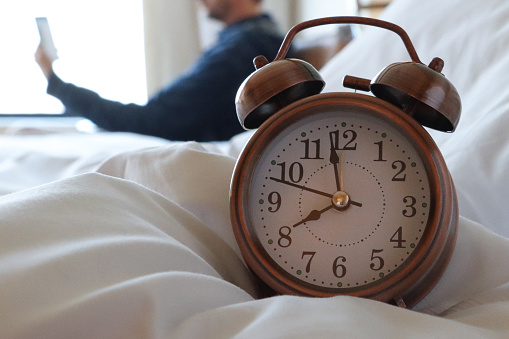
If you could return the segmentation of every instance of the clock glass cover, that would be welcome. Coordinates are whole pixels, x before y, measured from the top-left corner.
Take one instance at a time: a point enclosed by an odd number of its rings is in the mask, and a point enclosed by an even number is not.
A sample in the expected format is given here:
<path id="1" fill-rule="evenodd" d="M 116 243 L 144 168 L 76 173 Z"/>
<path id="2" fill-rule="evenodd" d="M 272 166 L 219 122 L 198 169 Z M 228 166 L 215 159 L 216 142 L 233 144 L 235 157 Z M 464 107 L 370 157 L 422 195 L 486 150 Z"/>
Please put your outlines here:
<path id="1" fill-rule="evenodd" d="M 360 289 L 367 289 L 395 275 L 412 256 L 422 255 L 432 233 L 428 226 L 433 218 L 433 192 L 430 180 L 435 174 L 417 141 L 391 119 L 364 107 L 324 105 L 313 109 L 313 113 L 307 115 L 303 112 L 266 143 L 251 171 L 246 197 L 246 217 L 250 239 L 260 251 L 255 255 L 269 267 L 276 267 L 281 279 L 291 286 L 294 281 L 299 286 L 328 293 L 354 293 Z"/>

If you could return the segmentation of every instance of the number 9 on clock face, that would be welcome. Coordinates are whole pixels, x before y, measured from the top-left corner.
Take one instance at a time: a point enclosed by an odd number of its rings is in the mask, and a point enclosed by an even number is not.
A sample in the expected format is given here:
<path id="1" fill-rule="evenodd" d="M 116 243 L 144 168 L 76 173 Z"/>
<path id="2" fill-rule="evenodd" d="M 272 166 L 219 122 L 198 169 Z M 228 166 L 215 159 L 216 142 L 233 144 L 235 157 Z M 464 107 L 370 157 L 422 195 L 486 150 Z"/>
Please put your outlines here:
<path id="1" fill-rule="evenodd" d="M 275 116 L 259 129 L 245 149 L 236 169 L 232 184 L 232 197 L 234 230 L 246 260 L 256 273 L 271 287 L 281 293 L 317 296 L 344 294 L 368 297 L 383 300 L 398 297 L 424 277 L 427 271 L 422 268 L 430 251 L 441 251 L 443 244 L 432 246 L 442 223 L 442 190 L 444 178 L 436 164 L 435 145 L 419 124 L 398 110 L 373 98 L 359 99 L 354 95 L 344 97 L 337 94 L 290 106 Z"/>

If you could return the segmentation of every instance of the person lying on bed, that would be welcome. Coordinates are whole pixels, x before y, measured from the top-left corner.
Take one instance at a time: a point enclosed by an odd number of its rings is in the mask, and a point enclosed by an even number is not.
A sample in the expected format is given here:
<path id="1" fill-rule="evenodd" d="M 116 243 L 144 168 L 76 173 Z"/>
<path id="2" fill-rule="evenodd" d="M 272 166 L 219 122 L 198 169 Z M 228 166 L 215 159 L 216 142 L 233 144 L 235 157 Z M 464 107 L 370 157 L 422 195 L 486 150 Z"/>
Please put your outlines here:
<path id="1" fill-rule="evenodd" d="M 235 95 L 243 80 L 255 70 L 252 61 L 257 55 L 265 55 L 269 60 L 274 58 L 282 42 L 283 38 L 273 20 L 269 15 L 262 12 L 262 0 L 199 0 L 207 10 L 208 16 L 224 23 L 226 27 L 219 34 L 217 44 L 204 53 L 194 66 L 177 80 L 161 90 L 144 105 L 126 104 L 104 99 L 94 92 L 63 81 L 53 71 L 52 63 L 40 45 L 35 54 L 36 60 L 48 81 L 47 93 L 59 99 L 66 108 L 66 115 L 81 116 L 89 119 L 101 128 L 111 131 L 125 131 L 155 136 L 173 140 L 184 140 L 209 141 L 226 140 L 242 131 L 235 111 Z"/>

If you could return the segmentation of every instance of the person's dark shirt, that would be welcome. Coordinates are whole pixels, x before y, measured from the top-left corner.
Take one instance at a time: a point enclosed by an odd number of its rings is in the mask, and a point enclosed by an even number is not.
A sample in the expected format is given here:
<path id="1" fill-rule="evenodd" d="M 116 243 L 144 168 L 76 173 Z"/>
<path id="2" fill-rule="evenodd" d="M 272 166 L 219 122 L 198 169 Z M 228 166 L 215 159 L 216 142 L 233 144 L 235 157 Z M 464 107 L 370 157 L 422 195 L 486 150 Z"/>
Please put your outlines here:
<path id="1" fill-rule="evenodd" d="M 126 104 L 104 99 L 94 92 L 62 81 L 55 73 L 49 77 L 47 93 L 61 100 L 66 109 L 65 115 L 82 116 L 91 120 L 100 128 L 111 131 L 124 131 L 156 136 L 172 140 L 190 140 L 203 141 L 226 140 L 243 131 L 237 117 L 235 107 L 235 95 L 242 82 L 254 71 L 253 60 L 257 55 L 264 55 L 270 60 L 274 59 L 281 45 L 283 38 L 270 16 L 263 15 L 250 18 L 227 27 L 219 33 L 217 44 L 203 54 L 190 71 L 159 92 L 144 105 Z"/>

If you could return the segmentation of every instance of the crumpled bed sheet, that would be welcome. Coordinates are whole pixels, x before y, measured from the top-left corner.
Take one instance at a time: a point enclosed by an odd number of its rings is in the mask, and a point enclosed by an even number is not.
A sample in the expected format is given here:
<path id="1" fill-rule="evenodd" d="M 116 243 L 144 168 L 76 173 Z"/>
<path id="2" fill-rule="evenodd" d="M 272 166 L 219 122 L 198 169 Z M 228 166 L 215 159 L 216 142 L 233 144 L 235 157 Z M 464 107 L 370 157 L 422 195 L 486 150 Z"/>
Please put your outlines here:
<path id="1" fill-rule="evenodd" d="M 436 288 L 411 311 L 373 301 L 349 297 L 338 297 L 323 299 L 283 296 L 257 300 L 254 280 L 244 265 L 232 234 L 228 212 L 228 185 L 235 159 L 212 151 L 194 142 L 120 154 L 108 160 L 94 173 L 83 174 L 5 196 L 0 199 L 0 287 L 0 332 L 4 338 L 163 338 L 290 337 L 294 338 L 367 337 L 421 337 L 446 338 L 503 337 L 509 335 L 509 267 L 507 263 L 509 240 L 490 231 L 480 225 L 462 218 L 460 222 L 458 242 L 449 267 Z"/>

